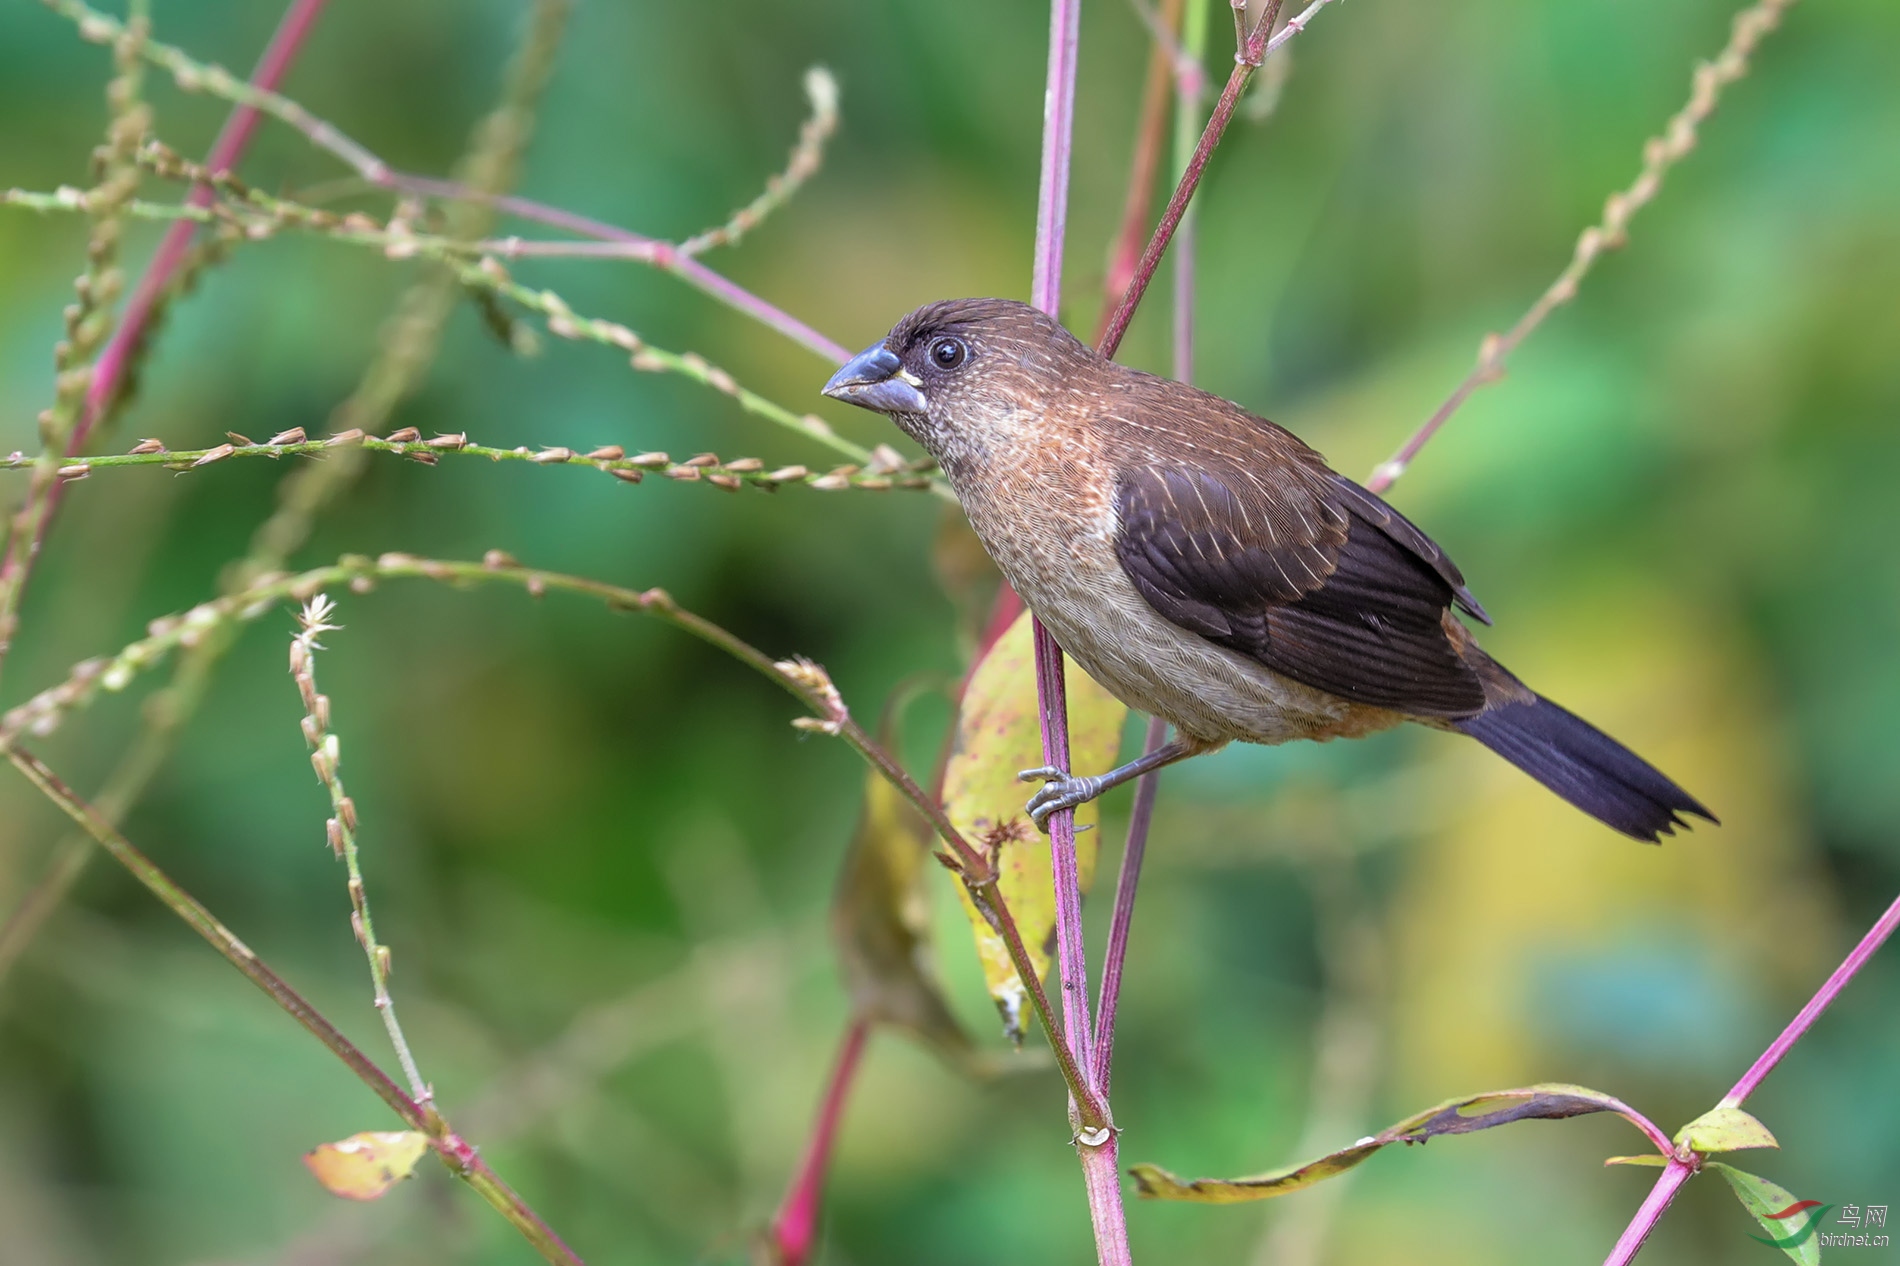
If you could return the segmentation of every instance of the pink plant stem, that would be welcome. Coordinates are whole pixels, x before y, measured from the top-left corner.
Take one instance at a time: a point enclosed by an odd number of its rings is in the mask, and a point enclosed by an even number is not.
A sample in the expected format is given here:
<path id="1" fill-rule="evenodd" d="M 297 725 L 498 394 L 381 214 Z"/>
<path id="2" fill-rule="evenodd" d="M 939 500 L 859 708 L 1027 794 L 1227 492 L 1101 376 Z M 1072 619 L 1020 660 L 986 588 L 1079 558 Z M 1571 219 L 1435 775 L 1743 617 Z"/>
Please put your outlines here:
<path id="1" fill-rule="evenodd" d="M 1134 906 L 1158 789 L 1159 769 L 1139 778 L 1118 876 L 1115 903 L 1106 950 L 1094 1041 L 1093 1066 L 1102 1095 L 1106 1098 L 1111 1084 L 1114 1034 Z M 1194 217 L 1190 210 L 1177 227 L 1172 315 L 1173 337 L 1173 376 L 1177 381 L 1192 382 L 1195 284 Z M 1193 145 L 1193 121 L 1204 85 L 1199 65 L 1206 25 L 1202 14 L 1189 14 L 1181 32 L 1189 47 L 1176 58 L 1176 162 Z M 1156 751 L 1166 742 L 1168 723 L 1157 717 L 1150 717 L 1143 746 L 1148 754 Z"/>
<path id="2" fill-rule="evenodd" d="M 1891 905 L 1780 1034 L 1743 1075 L 1719 1105 L 1738 1108 L 1805 1034 L 1845 987 L 1900 926 L 1900 896 Z M 1605 1266 L 1625 1266 L 1632 1261 L 1684 1182 L 1699 1168 L 1699 1159 L 1691 1157 L 1672 1159 L 1647 1198 L 1606 1259 Z"/>
<path id="3" fill-rule="evenodd" d="M 755 319 L 837 365 L 849 359 L 851 353 L 840 344 L 721 275 L 674 244 L 555 207 L 511 195 L 487 195 L 454 181 L 397 172 L 379 163 L 363 171 L 364 178 L 382 188 L 434 197 L 482 202 L 519 219 L 555 227 L 609 244 L 597 253 L 602 257 L 635 259 L 671 273 L 720 302 Z M 565 254 L 585 254 L 567 243 Z M 532 254 L 525 242 L 518 254 Z"/>
<path id="4" fill-rule="evenodd" d="M 775 1266 L 802 1266 L 807 1261 L 816 1238 L 830 1157 L 848 1098 L 871 1028 L 869 1020 L 855 1016 L 846 1032 L 813 1132 L 796 1177 L 771 1225 L 771 1237 Z"/>
<path id="5" fill-rule="evenodd" d="M 1283 0 L 1267 0 L 1265 10 L 1251 32 L 1245 35 L 1237 52 L 1235 65 L 1197 145 L 1117 307 L 1098 343 L 1098 349 L 1106 358 L 1114 356 L 1200 182 L 1215 148 L 1222 138 L 1245 87 L 1265 58 L 1304 28 L 1307 21 L 1329 0 L 1318 0 L 1277 34 L 1271 33 Z"/>
<path id="6" fill-rule="evenodd" d="M 1037 227 L 1031 292 L 1033 305 L 1054 317 L 1059 309 L 1073 125 L 1080 0 L 1052 0 Z M 1107 1110 L 1091 1060 L 1092 1040 L 1073 813 L 1064 809 L 1050 818 L 1051 852 L 1057 928 L 1057 965 L 1061 982 L 1062 1036 L 1086 1087 Z M 1099 1263 L 1103 1266 L 1127 1266 L 1131 1262 L 1113 1126 L 1081 1129 L 1078 1105 L 1072 1102 L 1071 1113 L 1078 1126 L 1077 1148 L 1084 1174 Z M 1044 762 L 1067 771 L 1070 761 L 1063 652 L 1038 619 L 1033 627 Z"/>
<path id="7" fill-rule="evenodd" d="M 194 220 L 179 220 L 169 227 L 127 306 L 126 313 L 93 366 L 84 402 L 67 443 L 68 455 L 78 454 L 122 382 L 125 368 L 142 335 L 158 299 L 184 259 L 198 226 Z M 291 66 L 327 0 L 292 0 L 252 76 L 253 85 L 272 90 Z M 65 481 L 56 482 L 46 488 L 44 512 L 37 518 L 28 550 L 16 553 L 1 570 L 0 584 L 9 583 L 23 590 L 61 503 Z M 215 142 L 206 165 L 212 172 L 226 170 L 238 159 L 253 134 L 260 115 L 252 106 L 235 107 Z M 211 191 L 201 186 L 194 188 L 188 201 L 195 206 L 209 205 Z M 4 656 L 8 643 L 0 636 L 0 656 Z"/>
<path id="8" fill-rule="evenodd" d="M 1159 770 L 1145 774 L 1138 780 L 1119 872 L 1114 906 L 1105 957 L 1091 1063 L 1100 1092 L 1106 1099 L 1111 1085 L 1114 1034 L 1135 900 L 1158 788 Z M 1167 722 L 1151 717 L 1146 731 L 1145 750 L 1152 753 L 1166 741 Z"/>
<path id="9" fill-rule="evenodd" d="M 143 334 L 156 303 L 184 260 L 199 225 L 193 220 L 178 220 L 169 227 L 127 305 L 122 322 L 98 358 L 86 395 L 86 406 L 69 442 L 68 453 L 78 454 L 117 389 L 131 355 Z M 253 86 L 274 91 L 295 60 L 328 0 L 292 0 L 250 78 Z M 212 175 L 231 171 L 247 147 L 262 116 L 253 106 L 238 105 L 228 117 L 203 165 Z M 212 189 L 200 184 L 192 189 L 186 202 L 193 207 L 208 207 L 214 198 Z"/>

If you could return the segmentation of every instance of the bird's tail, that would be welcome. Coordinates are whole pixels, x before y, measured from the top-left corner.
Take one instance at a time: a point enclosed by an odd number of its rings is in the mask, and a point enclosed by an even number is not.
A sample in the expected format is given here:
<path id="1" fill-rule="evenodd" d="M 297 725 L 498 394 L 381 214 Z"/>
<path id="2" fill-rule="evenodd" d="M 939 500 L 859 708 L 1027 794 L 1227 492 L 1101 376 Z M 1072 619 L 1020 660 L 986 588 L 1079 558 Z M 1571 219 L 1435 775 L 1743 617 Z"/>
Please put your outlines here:
<path id="1" fill-rule="evenodd" d="M 1453 724 L 1581 810 L 1617 830 L 1645 842 L 1658 843 L 1659 836 L 1689 825 L 1679 814 L 1691 814 L 1716 822 L 1714 815 L 1669 778 L 1601 731 L 1549 700 L 1537 695 L 1530 701 L 1495 704 L 1480 715 Z"/>

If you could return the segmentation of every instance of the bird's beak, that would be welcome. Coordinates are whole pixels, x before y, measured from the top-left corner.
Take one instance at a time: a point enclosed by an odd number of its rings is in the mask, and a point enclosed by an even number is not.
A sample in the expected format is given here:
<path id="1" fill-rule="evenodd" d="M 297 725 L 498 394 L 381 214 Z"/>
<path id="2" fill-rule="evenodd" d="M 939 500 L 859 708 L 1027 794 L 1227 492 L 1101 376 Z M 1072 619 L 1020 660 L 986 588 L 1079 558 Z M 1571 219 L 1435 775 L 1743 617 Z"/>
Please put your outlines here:
<path id="1" fill-rule="evenodd" d="M 823 395 L 876 412 L 919 414 L 927 412 L 927 402 L 915 379 L 905 371 L 899 358 L 880 342 L 855 356 L 833 375 L 823 389 Z"/>

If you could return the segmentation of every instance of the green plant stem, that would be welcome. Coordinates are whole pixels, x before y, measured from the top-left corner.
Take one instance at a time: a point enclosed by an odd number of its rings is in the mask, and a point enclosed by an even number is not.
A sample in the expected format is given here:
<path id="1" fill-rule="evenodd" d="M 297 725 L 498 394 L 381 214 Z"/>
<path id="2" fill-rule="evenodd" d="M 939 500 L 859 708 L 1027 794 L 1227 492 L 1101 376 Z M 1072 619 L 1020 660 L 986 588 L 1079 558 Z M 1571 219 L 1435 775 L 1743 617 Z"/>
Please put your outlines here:
<path id="1" fill-rule="evenodd" d="M 873 452 L 869 469 L 850 464 L 818 472 L 799 465 L 769 469 L 757 458 L 741 458 L 723 462 L 708 453 L 677 462 L 663 452 L 625 456 L 617 447 L 581 452 L 563 447 L 503 448 L 469 442 L 463 434 L 406 440 L 347 433 L 312 440 L 293 433 L 281 442 L 232 442 L 213 447 L 182 450 L 143 446 L 127 454 L 91 456 L 60 467 L 63 477 L 70 481 L 114 469 L 157 466 L 181 473 L 236 458 L 336 457 L 355 451 L 386 453 L 434 466 L 442 456 L 475 456 L 497 461 L 590 468 L 616 475 L 625 482 L 638 482 L 648 473 L 683 482 L 703 482 L 730 490 L 749 485 L 769 490 L 791 483 L 821 490 L 931 490 L 933 481 L 920 465 L 891 463 L 888 455 Z M 30 469 L 33 460 L 25 456 L 0 455 L 0 471 Z"/>
<path id="2" fill-rule="evenodd" d="M 564 1266 L 582 1266 L 581 1261 L 540 1218 L 434 1110 L 417 1103 L 208 910 L 175 883 L 37 757 L 16 745 L 6 750 L 11 763 L 160 900 L 334 1054 L 413 1129 L 426 1134 L 441 1161 L 509 1221 L 546 1261 Z"/>

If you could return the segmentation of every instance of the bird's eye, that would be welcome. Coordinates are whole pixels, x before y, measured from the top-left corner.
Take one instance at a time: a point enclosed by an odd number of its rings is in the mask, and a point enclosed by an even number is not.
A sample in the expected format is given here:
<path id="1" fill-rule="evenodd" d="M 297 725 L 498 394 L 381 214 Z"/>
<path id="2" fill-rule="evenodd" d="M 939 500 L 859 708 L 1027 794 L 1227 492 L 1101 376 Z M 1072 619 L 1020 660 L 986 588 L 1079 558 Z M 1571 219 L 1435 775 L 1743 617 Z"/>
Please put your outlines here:
<path id="1" fill-rule="evenodd" d="M 968 354 L 966 346 L 961 340 L 950 337 L 942 337 L 932 342 L 929 349 L 929 355 L 932 362 L 939 370 L 954 370 L 964 362 Z"/>

